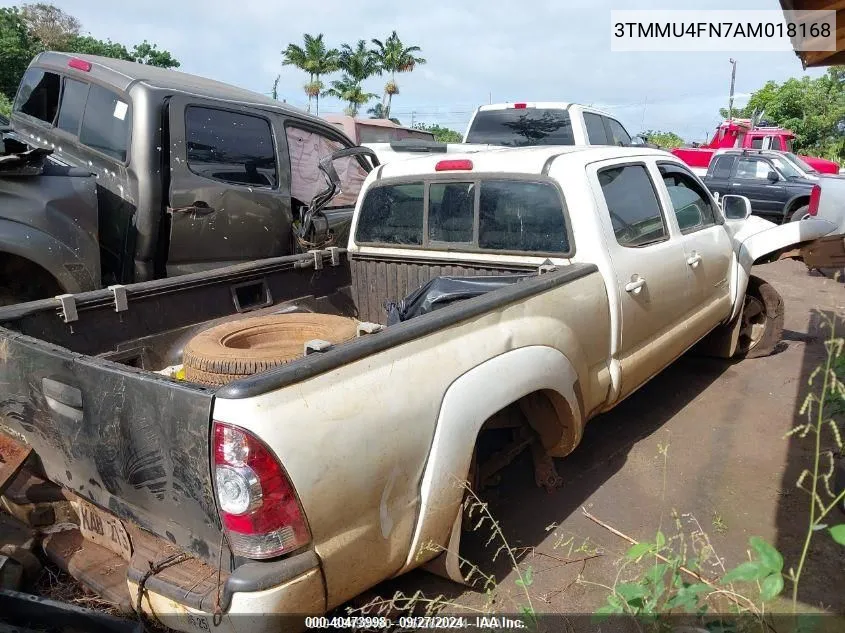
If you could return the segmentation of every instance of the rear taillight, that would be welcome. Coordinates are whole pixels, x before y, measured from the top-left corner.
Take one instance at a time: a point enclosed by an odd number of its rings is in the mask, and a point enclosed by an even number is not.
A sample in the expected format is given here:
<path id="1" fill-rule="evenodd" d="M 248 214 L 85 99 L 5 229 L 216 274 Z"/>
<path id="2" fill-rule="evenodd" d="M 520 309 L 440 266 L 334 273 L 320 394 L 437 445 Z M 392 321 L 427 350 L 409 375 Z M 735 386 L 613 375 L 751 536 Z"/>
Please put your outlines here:
<path id="1" fill-rule="evenodd" d="M 815 184 L 811 191 L 810 199 L 808 209 L 808 214 L 811 216 L 816 216 L 818 212 L 819 202 L 820 201 L 821 189 L 819 185 Z"/>
<path id="2" fill-rule="evenodd" d="M 233 553 L 249 558 L 261 559 L 274 557 L 299 548 L 309 542 L 310 536 L 306 521 L 294 489 L 282 467 L 267 447 L 256 436 L 241 428 L 215 420 L 213 432 L 214 473 L 219 511 Z"/>
<path id="3" fill-rule="evenodd" d="M 527 108 L 527 104 L 525 103 L 514 103 L 513 107 L 516 109 L 525 109 Z"/>

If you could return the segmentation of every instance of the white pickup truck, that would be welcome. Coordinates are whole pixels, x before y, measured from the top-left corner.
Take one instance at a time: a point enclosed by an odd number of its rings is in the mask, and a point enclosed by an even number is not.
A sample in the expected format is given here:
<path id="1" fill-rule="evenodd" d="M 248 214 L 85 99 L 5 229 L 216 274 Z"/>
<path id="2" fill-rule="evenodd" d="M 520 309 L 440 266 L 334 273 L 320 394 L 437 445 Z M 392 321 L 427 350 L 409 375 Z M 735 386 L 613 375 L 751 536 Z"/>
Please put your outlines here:
<path id="1" fill-rule="evenodd" d="M 403 140 L 391 142 L 372 142 L 363 144 L 374 150 L 381 164 L 418 157 L 422 154 L 476 152 L 499 147 L 517 147 L 551 145 L 574 145 L 578 146 L 599 145 L 630 146 L 647 144 L 639 137 L 631 137 L 621 123 L 611 115 L 593 107 L 567 102 L 524 102 L 483 105 L 476 109 L 470 121 L 462 143 L 444 143 L 422 140 Z"/>
<path id="2" fill-rule="evenodd" d="M 748 199 L 726 195 L 719 206 L 686 166 L 668 153 L 648 149 L 603 147 L 541 147 L 430 157 L 379 166 L 368 175 L 355 210 L 348 249 L 332 249 L 0 309 L 0 446 L 28 446 L 38 455 L 25 481 L 54 481 L 57 499 L 70 499 L 81 518 L 79 528 L 50 533 L 43 546 L 49 556 L 99 592 L 143 610 L 178 631 L 278 631 L 273 614 L 322 614 L 386 579 L 430 562 L 458 581 L 463 489 L 455 481 L 476 480 L 484 458 L 473 459 L 479 437 L 488 428 L 513 428 L 514 442 L 532 446 L 538 484 L 560 486 L 551 457 L 564 457 L 577 448 L 587 421 L 612 408 L 702 339 L 722 356 L 767 354 L 779 341 L 784 306 L 774 288 L 750 274 L 753 262 L 829 233 L 834 225 L 816 217 L 780 226 L 749 216 Z M 355 317 L 359 336 L 333 345 L 311 341 L 307 355 L 216 387 L 166 376 L 165 368 L 187 361 L 186 342 L 219 323 L 252 324 L 251 317 L 305 312 Z M 255 331 L 219 345 L 245 362 L 279 341 Z"/>
<path id="3" fill-rule="evenodd" d="M 505 146 L 564 145 L 605 145 L 628 146 L 635 142 L 622 124 L 613 116 L 597 108 L 569 102 L 518 102 L 483 105 L 476 109 L 468 125 L 463 143 Z"/>

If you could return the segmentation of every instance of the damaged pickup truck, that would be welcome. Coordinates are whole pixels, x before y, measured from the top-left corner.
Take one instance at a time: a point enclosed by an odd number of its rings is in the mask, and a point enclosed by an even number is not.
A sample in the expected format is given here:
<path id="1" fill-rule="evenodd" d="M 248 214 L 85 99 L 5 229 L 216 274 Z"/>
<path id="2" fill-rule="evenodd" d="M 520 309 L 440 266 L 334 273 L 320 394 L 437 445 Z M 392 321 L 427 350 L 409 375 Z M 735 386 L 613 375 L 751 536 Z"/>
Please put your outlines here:
<path id="1" fill-rule="evenodd" d="M 552 462 L 576 449 L 588 420 L 610 409 L 699 342 L 721 356 L 762 356 L 778 344 L 783 324 L 783 304 L 774 288 L 749 273 L 754 262 L 831 232 L 833 225 L 816 217 L 778 227 L 751 214 L 747 198 L 725 195 L 720 206 L 680 159 L 653 149 L 603 147 L 502 149 L 380 165 L 368 175 L 355 210 L 348 246 L 129 285 L 120 293 L 97 291 L 0 309 L 1 428 L 12 442 L 32 449 L 34 456 L 13 487 L 22 498 L 29 482 L 51 481 L 57 503 L 70 503 L 80 520 L 44 538 L 47 555 L 104 595 L 178 630 L 277 631 L 282 614 L 322 614 L 388 578 L 427 564 L 459 582 L 465 578 L 459 562 L 464 479 L 480 487 L 493 470 L 478 441 L 491 428 L 511 434 L 506 451 L 531 450 L 537 483 L 551 489 L 563 485 Z M 330 200 L 340 181 L 329 163 L 322 164 L 332 183 L 321 199 Z"/>
<path id="2" fill-rule="evenodd" d="M 319 159 L 355 144 L 329 123 L 262 95 L 200 77 L 146 65 L 93 56 L 48 52 L 36 56 L 20 83 L 11 118 L 15 138 L 5 138 L 0 149 L 0 303 L 6 304 L 167 277 L 313 249 L 302 221 L 303 210 L 323 185 Z M 334 241 L 345 244 L 353 206 L 371 163 L 351 158 L 335 166 L 343 180 L 342 193 L 334 198 L 324 216 L 335 230 Z M 19 142 L 53 153 L 42 160 L 43 170 L 37 170 L 30 150 Z M 23 174 L 15 163 L 26 162 L 31 169 Z M 73 174 L 63 173 L 56 163 L 75 169 Z"/>

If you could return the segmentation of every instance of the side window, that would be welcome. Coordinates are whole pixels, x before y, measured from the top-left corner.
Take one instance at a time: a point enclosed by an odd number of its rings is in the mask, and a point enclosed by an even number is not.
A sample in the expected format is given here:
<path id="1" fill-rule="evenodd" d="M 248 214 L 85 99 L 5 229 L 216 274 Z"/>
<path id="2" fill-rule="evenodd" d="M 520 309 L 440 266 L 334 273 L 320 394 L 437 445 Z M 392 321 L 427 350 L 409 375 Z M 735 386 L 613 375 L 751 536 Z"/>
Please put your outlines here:
<path id="1" fill-rule="evenodd" d="M 475 193 L 476 189 L 474 183 L 431 183 L 429 190 L 429 240 L 436 241 L 467 243 L 473 241 L 474 210 Z"/>
<path id="2" fill-rule="evenodd" d="M 755 149 L 762 149 L 763 145 L 763 138 L 761 137 L 752 137 L 751 143 L 751 147 Z"/>
<path id="3" fill-rule="evenodd" d="M 78 139 L 82 144 L 122 161 L 126 160 L 131 124 L 131 116 L 128 103 L 122 101 L 118 95 L 102 87 L 92 84 L 89 88 L 88 95 Z"/>
<path id="4" fill-rule="evenodd" d="M 419 245 L 423 244 L 424 184 L 420 183 L 373 187 L 367 193 L 360 210 L 356 234 L 356 242 L 375 242 L 388 244 Z"/>
<path id="5" fill-rule="evenodd" d="M 609 145 L 607 134 L 603 122 L 603 117 L 593 113 L 588 112 L 584 112 L 584 120 L 587 131 L 588 140 L 591 145 Z"/>
<path id="6" fill-rule="evenodd" d="M 712 177 L 718 179 L 729 179 L 736 161 L 736 156 L 732 155 L 716 156 L 713 168 Z"/>
<path id="7" fill-rule="evenodd" d="M 79 134 L 79 129 L 88 96 L 89 87 L 88 83 L 68 78 L 64 78 L 64 82 L 58 119 L 56 124 L 58 128 L 75 135 Z"/>
<path id="8" fill-rule="evenodd" d="M 611 219 L 614 232 L 619 244 L 626 247 L 638 247 L 647 245 L 668 238 L 668 232 L 653 185 L 645 166 L 641 165 L 626 165 L 617 167 L 606 168 L 599 171 L 598 177 Z"/>
<path id="9" fill-rule="evenodd" d="M 670 200 L 682 233 L 688 233 L 714 225 L 716 216 L 708 195 L 696 180 L 676 166 L 659 165 L 659 169 L 668 192 Z"/>
<path id="10" fill-rule="evenodd" d="M 58 107 L 60 90 L 60 76 L 54 73 L 34 68 L 27 70 L 23 78 L 15 101 L 14 110 L 23 114 L 33 117 L 50 124 L 54 121 Z"/>
<path id="11" fill-rule="evenodd" d="M 767 174 L 773 169 L 766 161 L 750 158 L 742 158 L 738 161 L 736 173 L 736 178 L 740 179 L 761 180 L 766 180 Z"/>
<path id="12" fill-rule="evenodd" d="M 481 182 L 479 218 L 479 247 L 485 249 L 566 253 L 570 250 L 562 202 L 558 191 L 549 183 L 525 182 L 510 180 L 486 180 Z"/>
<path id="13" fill-rule="evenodd" d="M 608 125 L 610 142 L 614 145 L 619 146 L 629 146 L 631 143 L 631 137 L 620 123 L 614 119 L 606 118 L 606 121 Z"/>
<path id="14" fill-rule="evenodd" d="M 263 118 L 198 106 L 188 106 L 186 110 L 186 129 L 187 163 L 192 171 L 203 177 L 234 184 L 265 187 L 275 187 L 277 183 L 277 173 L 274 144 L 269 122 Z"/>
<path id="15" fill-rule="evenodd" d="M 286 131 L 291 170 L 291 196 L 301 204 L 307 205 L 314 196 L 326 188 L 326 182 L 319 168 L 320 160 L 347 146 L 316 131 L 288 125 Z M 328 208 L 354 206 L 367 173 L 355 157 L 347 157 L 334 161 L 333 165 L 341 181 L 341 190 L 328 204 Z"/>

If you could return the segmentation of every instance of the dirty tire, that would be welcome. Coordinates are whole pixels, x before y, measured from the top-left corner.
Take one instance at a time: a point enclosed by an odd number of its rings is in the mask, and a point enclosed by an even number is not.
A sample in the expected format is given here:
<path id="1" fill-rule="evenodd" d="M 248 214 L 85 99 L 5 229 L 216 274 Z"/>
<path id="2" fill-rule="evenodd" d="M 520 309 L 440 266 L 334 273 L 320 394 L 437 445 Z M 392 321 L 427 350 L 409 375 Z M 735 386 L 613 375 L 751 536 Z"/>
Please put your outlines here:
<path id="1" fill-rule="evenodd" d="M 302 356 L 305 341 L 320 339 L 339 344 L 355 337 L 357 324 L 355 319 L 331 315 L 307 313 L 293 313 L 240 319 L 205 330 L 189 341 L 185 348 L 183 359 L 186 380 L 203 384 L 218 386 L 286 363 Z"/>
<path id="2" fill-rule="evenodd" d="M 806 216 L 808 216 L 809 206 L 807 205 L 803 205 L 797 209 L 791 214 L 790 219 L 791 222 L 798 221 L 802 219 Z"/>
<path id="3" fill-rule="evenodd" d="M 751 276 L 747 288 L 742 311 L 740 315 L 741 325 L 737 356 L 748 358 L 756 358 L 770 355 L 781 340 L 784 324 L 784 307 L 782 298 L 772 286 L 763 280 L 755 276 Z"/>

